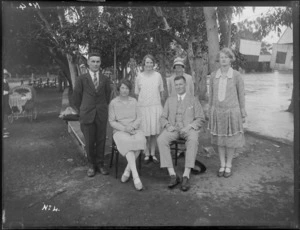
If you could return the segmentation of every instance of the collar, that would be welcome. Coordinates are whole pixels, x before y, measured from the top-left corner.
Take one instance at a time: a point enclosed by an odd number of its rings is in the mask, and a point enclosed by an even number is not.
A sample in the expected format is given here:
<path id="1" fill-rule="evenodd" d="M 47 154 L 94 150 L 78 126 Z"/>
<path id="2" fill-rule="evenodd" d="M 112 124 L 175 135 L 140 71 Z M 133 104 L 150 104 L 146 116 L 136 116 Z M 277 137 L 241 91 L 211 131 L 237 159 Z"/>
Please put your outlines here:
<path id="1" fill-rule="evenodd" d="M 116 101 L 121 101 L 120 96 L 118 96 L 114 99 L 116 99 Z M 128 96 L 128 101 L 132 101 L 134 99 L 132 97 Z"/>
<path id="2" fill-rule="evenodd" d="M 89 69 L 90 70 L 88 70 L 91 77 L 93 77 L 95 72 L 94 72 Z M 97 78 L 99 75 L 99 71 L 97 71 L 96 74 Z"/>
<path id="3" fill-rule="evenodd" d="M 178 75 L 176 75 L 176 72 L 173 72 L 171 76 L 173 76 L 174 78 Z M 188 74 L 184 72 L 183 72 L 182 76 L 185 76 Z M 181 76 L 182 75 L 179 75 L 177 76 Z"/>
<path id="4" fill-rule="evenodd" d="M 178 101 L 180 96 L 182 100 L 183 101 L 186 95 L 186 93 L 185 93 L 181 95 L 177 94 L 177 97 Z"/>
<path id="5" fill-rule="evenodd" d="M 228 78 L 232 78 L 233 76 L 233 70 L 231 66 L 228 70 L 227 75 L 226 75 Z M 220 78 L 222 76 L 221 71 L 219 68 L 216 73 L 216 78 Z"/>

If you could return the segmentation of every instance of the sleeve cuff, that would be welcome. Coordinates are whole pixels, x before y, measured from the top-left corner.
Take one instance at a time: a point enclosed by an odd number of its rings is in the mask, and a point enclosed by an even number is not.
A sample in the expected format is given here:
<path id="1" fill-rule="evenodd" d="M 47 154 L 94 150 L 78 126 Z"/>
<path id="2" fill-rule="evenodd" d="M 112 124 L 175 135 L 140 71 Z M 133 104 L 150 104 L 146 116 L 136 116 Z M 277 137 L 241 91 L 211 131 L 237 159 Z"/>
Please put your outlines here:
<path id="1" fill-rule="evenodd" d="M 246 117 L 247 117 L 247 113 L 246 113 L 245 109 L 241 109 L 241 114 L 243 118 Z"/>

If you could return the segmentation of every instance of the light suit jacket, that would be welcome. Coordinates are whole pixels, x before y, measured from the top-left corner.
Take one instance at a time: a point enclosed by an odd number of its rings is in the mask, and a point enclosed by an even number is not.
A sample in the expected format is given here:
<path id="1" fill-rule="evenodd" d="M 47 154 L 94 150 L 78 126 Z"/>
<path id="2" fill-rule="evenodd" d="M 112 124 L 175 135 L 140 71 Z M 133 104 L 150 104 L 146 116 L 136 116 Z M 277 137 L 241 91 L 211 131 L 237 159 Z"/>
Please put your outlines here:
<path id="1" fill-rule="evenodd" d="M 195 130 L 199 130 L 205 120 L 205 118 L 202 107 L 198 99 L 191 95 L 187 94 L 182 102 L 184 107 L 183 120 L 184 127 L 185 127 L 190 124 L 194 127 Z M 175 122 L 177 106 L 178 101 L 177 96 L 172 96 L 168 98 L 164 106 L 163 112 L 160 121 L 163 128 L 164 128 L 169 124 L 173 126 L 175 126 Z"/>

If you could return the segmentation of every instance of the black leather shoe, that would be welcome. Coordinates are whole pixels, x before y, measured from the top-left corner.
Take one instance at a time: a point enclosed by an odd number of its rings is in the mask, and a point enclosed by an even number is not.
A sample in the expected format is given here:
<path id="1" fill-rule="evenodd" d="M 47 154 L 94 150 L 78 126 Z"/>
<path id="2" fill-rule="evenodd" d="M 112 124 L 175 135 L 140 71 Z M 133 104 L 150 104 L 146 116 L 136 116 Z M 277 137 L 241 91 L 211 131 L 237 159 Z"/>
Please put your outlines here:
<path id="1" fill-rule="evenodd" d="M 181 190 L 184 191 L 188 191 L 190 187 L 189 182 L 189 178 L 185 176 L 184 175 L 181 185 Z"/>
<path id="2" fill-rule="evenodd" d="M 94 177 L 96 173 L 96 171 L 94 167 L 89 167 L 87 171 L 87 176 L 90 177 Z"/>
<path id="3" fill-rule="evenodd" d="M 98 171 L 103 175 L 108 175 L 109 173 L 105 166 L 98 166 Z"/>
<path id="4" fill-rule="evenodd" d="M 152 157 L 150 156 L 147 157 L 147 155 L 144 159 L 144 163 L 147 164 L 148 164 L 152 161 Z"/>
<path id="5" fill-rule="evenodd" d="M 168 186 L 169 188 L 173 188 L 174 187 L 178 184 L 180 183 L 180 179 L 179 176 L 175 175 L 171 175 L 170 178 L 171 178 L 169 183 Z"/>

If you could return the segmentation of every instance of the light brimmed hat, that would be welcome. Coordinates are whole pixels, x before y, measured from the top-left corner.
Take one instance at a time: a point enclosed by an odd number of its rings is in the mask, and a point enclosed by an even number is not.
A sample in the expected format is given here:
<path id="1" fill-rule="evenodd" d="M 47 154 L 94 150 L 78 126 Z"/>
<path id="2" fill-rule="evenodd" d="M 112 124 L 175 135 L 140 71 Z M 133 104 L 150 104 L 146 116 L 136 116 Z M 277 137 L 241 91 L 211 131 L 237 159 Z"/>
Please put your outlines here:
<path id="1" fill-rule="evenodd" d="M 176 58 L 175 59 L 173 65 L 173 69 L 174 69 L 176 65 L 180 65 L 184 67 L 182 68 L 185 68 L 184 61 L 185 60 L 179 57 L 178 57 Z"/>

